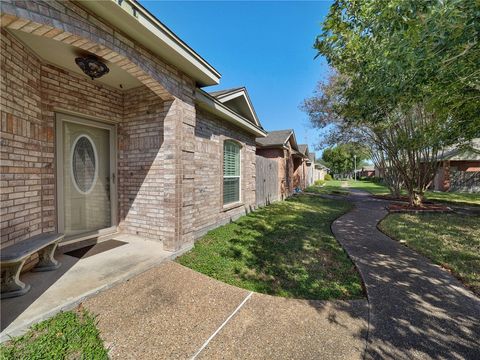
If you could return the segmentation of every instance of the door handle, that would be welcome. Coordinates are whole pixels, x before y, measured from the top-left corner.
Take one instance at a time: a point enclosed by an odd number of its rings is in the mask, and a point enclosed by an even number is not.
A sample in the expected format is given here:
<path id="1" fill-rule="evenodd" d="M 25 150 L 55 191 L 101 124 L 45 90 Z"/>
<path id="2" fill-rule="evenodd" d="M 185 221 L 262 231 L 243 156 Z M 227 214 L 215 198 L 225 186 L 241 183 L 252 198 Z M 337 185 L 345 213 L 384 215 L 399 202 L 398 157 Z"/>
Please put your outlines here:
<path id="1" fill-rule="evenodd" d="M 107 176 L 106 179 L 105 188 L 106 194 L 107 192 L 108 201 L 110 201 L 110 177 Z"/>

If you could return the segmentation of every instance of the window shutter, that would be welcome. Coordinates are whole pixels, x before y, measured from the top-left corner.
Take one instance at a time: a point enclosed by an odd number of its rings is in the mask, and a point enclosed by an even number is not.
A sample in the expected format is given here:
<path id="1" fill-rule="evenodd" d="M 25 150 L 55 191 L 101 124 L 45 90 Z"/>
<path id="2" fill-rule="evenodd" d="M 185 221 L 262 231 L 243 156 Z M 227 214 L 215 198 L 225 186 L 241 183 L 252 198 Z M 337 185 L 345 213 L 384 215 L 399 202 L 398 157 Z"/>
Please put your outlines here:
<path id="1" fill-rule="evenodd" d="M 223 203 L 226 204 L 231 203 L 238 202 L 240 198 L 240 147 L 237 143 L 230 141 L 224 141 L 224 165 L 223 172 L 224 170 L 223 195 Z"/>

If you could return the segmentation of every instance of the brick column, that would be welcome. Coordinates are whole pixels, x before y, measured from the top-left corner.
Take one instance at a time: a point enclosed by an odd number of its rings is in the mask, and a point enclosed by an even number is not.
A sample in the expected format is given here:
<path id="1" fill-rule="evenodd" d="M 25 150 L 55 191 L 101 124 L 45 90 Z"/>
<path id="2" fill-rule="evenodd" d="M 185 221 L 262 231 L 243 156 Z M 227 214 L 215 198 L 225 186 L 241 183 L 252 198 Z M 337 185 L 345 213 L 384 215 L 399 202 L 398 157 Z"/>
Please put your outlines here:
<path id="1" fill-rule="evenodd" d="M 195 107 L 193 101 L 176 99 L 166 104 L 169 108 L 164 124 L 164 153 L 165 157 L 164 166 L 165 171 L 164 176 L 165 197 L 164 201 L 165 211 L 165 223 L 166 227 L 163 240 L 164 250 L 175 251 L 188 244 L 193 243 L 194 189 L 194 170 L 193 166 L 194 150 Z"/>

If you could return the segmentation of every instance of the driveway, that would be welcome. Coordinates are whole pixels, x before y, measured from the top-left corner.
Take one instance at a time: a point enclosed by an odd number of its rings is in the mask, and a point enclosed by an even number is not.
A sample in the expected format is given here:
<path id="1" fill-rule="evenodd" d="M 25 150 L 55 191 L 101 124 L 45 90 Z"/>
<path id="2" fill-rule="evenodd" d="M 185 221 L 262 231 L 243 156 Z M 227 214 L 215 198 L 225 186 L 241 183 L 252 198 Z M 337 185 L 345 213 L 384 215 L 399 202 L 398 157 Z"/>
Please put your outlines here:
<path id="1" fill-rule="evenodd" d="M 169 261 L 85 301 L 83 305 L 97 315 L 102 336 L 110 350 L 111 357 L 115 359 L 187 359 L 192 357 L 210 359 L 360 359 L 363 355 L 366 343 L 368 307 L 366 300 L 348 301 L 312 301 L 288 299 L 254 293 L 222 283 L 173 262 Z"/>

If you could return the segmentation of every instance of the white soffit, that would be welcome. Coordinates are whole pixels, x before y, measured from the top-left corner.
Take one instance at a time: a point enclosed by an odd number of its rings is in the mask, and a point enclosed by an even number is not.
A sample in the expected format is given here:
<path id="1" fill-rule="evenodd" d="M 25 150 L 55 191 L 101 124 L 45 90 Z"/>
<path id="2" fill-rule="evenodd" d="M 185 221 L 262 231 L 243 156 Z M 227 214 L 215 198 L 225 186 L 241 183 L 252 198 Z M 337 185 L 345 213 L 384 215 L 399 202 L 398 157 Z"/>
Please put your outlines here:
<path id="1" fill-rule="evenodd" d="M 169 29 L 138 3 L 131 0 L 106 0 L 102 1 L 81 1 L 79 4 L 104 19 L 127 35 L 133 40 L 145 47 L 164 60 L 184 72 L 195 80 L 199 86 L 218 85 L 221 76 L 219 72 L 179 38 Z"/>
<path id="2" fill-rule="evenodd" d="M 35 53 L 35 54 L 46 62 L 67 70 L 80 75 L 84 76 L 86 80 L 91 81 L 89 77 L 79 68 L 75 62 L 75 58 L 86 52 L 71 45 L 58 41 L 18 30 L 9 30 L 12 34 Z M 120 90 L 126 90 L 140 86 L 143 84 L 137 79 L 124 70 L 112 63 L 105 61 L 105 64 L 109 67 L 109 72 L 100 78 L 93 80 L 95 82 L 102 83 Z"/>

